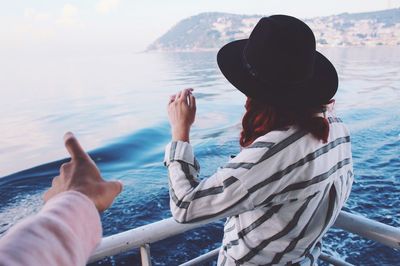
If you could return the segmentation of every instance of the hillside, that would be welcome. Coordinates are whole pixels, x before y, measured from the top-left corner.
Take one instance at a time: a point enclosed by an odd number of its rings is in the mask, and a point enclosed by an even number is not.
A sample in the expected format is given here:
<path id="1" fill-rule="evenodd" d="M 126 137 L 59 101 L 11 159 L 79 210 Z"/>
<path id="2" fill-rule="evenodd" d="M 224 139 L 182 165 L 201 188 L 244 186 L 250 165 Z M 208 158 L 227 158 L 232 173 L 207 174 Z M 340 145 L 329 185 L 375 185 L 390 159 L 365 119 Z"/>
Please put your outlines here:
<path id="1" fill-rule="evenodd" d="M 400 45 L 400 8 L 364 13 L 356 13 L 352 14 L 346 13 L 323 17 L 319 17 L 303 20 L 313 29 L 319 46 L 366 46 L 389 45 Z M 204 13 L 182 20 L 148 47 L 147 51 L 199 51 L 214 50 L 218 49 L 226 43 L 233 40 L 247 38 L 254 26 L 262 16 L 260 15 L 242 15 L 212 12 L 214 13 Z"/>

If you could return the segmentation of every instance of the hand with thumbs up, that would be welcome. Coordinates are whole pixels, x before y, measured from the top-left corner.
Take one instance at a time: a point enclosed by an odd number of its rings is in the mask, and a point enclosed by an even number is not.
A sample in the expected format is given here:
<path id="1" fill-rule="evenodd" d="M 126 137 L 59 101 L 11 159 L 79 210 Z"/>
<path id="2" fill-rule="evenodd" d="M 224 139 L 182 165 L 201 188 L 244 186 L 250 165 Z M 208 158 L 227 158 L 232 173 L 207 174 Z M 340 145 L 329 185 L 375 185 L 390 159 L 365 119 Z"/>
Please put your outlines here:
<path id="1" fill-rule="evenodd" d="M 111 205 L 114 199 L 122 190 L 122 183 L 115 181 L 106 181 L 102 179 L 100 172 L 93 160 L 90 157 L 83 149 L 73 134 L 69 132 L 65 134 L 64 138 L 65 146 L 71 157 L 71 161 L 62 165 L 60 169 L 60 174 L 53 179 L 51 188 L 44 194 L 44 201 L 46 202 L 56 195 L 62 192 L 72 190 L 80 192 L 92 200 L 98 211 L 103 211 Z"/>

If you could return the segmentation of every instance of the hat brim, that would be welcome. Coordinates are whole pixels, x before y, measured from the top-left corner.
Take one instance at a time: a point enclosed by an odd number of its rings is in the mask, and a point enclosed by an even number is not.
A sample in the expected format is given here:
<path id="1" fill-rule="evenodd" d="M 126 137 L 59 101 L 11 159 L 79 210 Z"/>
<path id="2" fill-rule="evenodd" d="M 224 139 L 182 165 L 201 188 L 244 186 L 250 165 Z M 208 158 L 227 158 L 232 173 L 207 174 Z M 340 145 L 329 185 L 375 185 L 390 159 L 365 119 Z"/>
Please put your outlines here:
<path id="1" fill-rule="evenodd" d="M 291 106 L 316 106 L 327 103 L 335 95 L 338 85 L 338 75 L 333 65 L 327 58 L 316 50 L 315 59 L 314 72 L 313 76 L 305 81 L 291 85 L 289 89 L 287 83 L 286 85 L 267 83 L 254 78 L 244 66 L 242 61 L 243 51 L 247 43 L 248 39 L 244 39 L 231 42 L 220 49 L 217 56 L 217 62 L 220 69 L 223 74 L 232 85 L 247 96 L 256 100 L 270 104 L 282 106 L 284 105 Z"/>

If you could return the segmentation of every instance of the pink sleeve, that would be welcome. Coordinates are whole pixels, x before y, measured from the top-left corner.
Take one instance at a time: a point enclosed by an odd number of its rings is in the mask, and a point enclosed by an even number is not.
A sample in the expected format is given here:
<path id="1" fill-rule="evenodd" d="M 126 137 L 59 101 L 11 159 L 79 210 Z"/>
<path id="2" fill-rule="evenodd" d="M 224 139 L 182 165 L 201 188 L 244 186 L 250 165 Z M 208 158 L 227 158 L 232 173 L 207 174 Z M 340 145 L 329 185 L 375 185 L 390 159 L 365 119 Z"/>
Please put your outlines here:
<path id="1" fill-rule="evenodd" d="M 72 191 L 68 191 L 58 195 L 46 203 L 40 212 L 34 216 L 27 218 L 10 229 L 0 240 L 0 265 L 30 265 L 34 266 L 38 265 L 85 265 L 89 257 L 101 239 L 102 231 L 99 214 L 92 201 L 84 195 L 78 192 Z"/>

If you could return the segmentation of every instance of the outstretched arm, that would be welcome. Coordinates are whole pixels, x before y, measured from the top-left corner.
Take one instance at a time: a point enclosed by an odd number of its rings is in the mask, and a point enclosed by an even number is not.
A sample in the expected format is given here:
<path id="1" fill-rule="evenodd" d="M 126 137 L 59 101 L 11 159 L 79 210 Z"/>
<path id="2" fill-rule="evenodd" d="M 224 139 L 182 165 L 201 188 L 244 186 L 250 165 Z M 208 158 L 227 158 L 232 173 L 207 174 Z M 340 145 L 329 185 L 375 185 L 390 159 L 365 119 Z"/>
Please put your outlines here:
<path id="1" fill-rule="evenodd" d="M 65 136 L 65 145 L 71 156 L 71 161 L 61 166 L 60 175 L 53 179 L 52 186 L 44 195 L 45 205 L 39 213 L 32 217 L 26 219 L 9 230 L 0 240 L 0 265 L 80 265 L 84 265 L 100 240 L 102 232 L 100 218 L 98 212 L 104 210 L 110 206 L 114 199 L 122 191 L 122 183 L 113 181 L 109 182 L 103 180 L 98 169 L 87 153 L 83 150 L 76 138 L 68 132 Z"/>
<path id="2" fill-rule="evenodd" d="M 198 180 L 199 166 L 194 156 L 192 147 L 189 143 L 189 130 L 194 120 L 196 108 L 194 96 L 191 94 L 191 90 L 184 90 L 176 95 L 172 96 L 168 104 L 168 111 L 172 132 L 172 142 L 166 147 L 164 164 L 168 167 L 170 190 L 170 206 L 172 214 L 178 222 L 185 223 L 226 217 L 238 214 L 253 209 L 260 199 L 255 199 L 255 194 L 248 190 L 252 185 L 244 184 L 253 178 L 248 178 L 268 173 L 265 164 L 257 164 L 262 156 L 270 149 L 272 143 L 266 142 L 260 143 L 252 148 L 242 150 L 242 152 L 223 168 L 219 169 L 214 175 L 201 181 Z M 267 186 L 262 186 L 263 195 L 268 196 L 274 192 L 281 186 L 281 182 L 277 182 Z"/>
<path id="3" fill-rule="evenodd" d="M 48 201 L 39 213 L 32 217 L 26 219 L 10 229 L 0 241 L 0 265 L 31 265 L 35 266 L 44 265 L 85 265 L 89 257 L 101 239 L 102 233 L 100 218 L 97 210 L 91 199 L 79 192 L 71 191 L 61 193 Z"/>
<path id="4" fill-rule="evenodd" d="M 199 168 L 198 164 L 193 154 L 191 145 L 187 142 L 178 141 L 174 141 L 166 146 L 165 163 L 168 168 L 170 191 L 170 208 L 173 216 L 178 222 L 185 223 L 201 221 L 209 219 L 216 219 L 235 215 L 254 208 L 250 195 L 239 178 L 243 169 L 234 169 L 224 168 L 220 169 L 212 176 L 200 181 L 197 179 Z"/>

